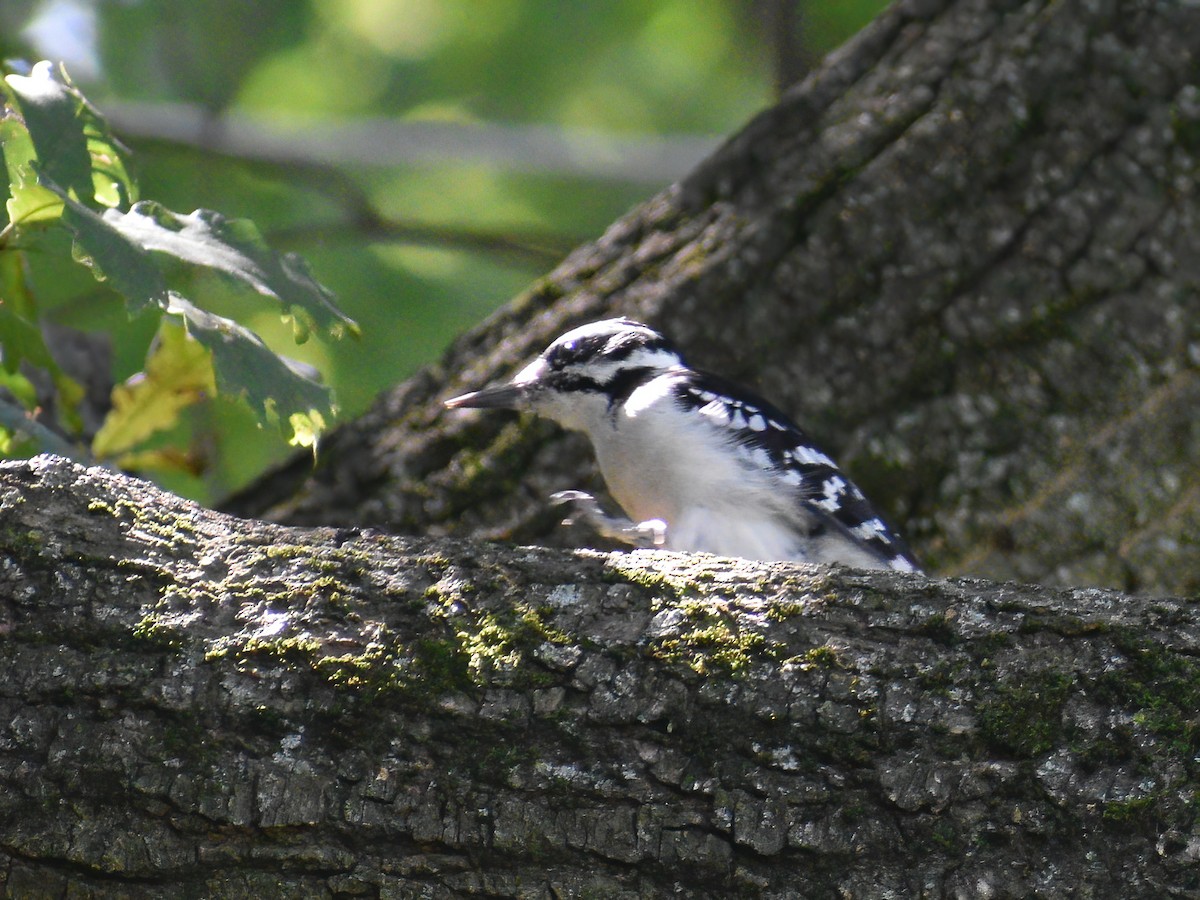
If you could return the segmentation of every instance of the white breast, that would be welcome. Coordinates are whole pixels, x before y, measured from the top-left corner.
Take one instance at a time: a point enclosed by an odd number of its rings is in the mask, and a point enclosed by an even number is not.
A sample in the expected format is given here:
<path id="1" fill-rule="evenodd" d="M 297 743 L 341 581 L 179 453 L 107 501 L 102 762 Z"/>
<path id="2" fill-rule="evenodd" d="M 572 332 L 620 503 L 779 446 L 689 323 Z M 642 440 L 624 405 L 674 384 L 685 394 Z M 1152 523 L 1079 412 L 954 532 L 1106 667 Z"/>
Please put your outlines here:
<path id="1" fill-rule="evenodd" d="M 808 525 L 820 524 L 814 518 L 809 522 L 793 486 L 757 458 L 729 445 L 730 432 L 703 416 L 678 408 L 673 392 L 682 375 L 669 372 L 636 389 L 622 407 L 590 421 L 585 429 L 592 441 L 608 490 L 635 523 L 657 518 L 667 522 L 667 549 L 697 551 L 750 559 L 837 562 L 865 568 L 879 568 L 885 562 L 830 522 L 810 536 Z"/>
<path id="2" fill-rule="evenodd" d="M 670 549 L 708 552 L 759 559 L 797 559 L 797 537 L 785 520 L 795 501 L 781 495 L 777 481 L 745 464 L 726 442 L 727 435 L 702 417 L 678 409 L 672 392 L 682 375 L 665 374 L 636 389 L 615 414 L 588 429 L 609 491 L 634 522 L 657 518 L 668 522 L 667 545 Z"/>

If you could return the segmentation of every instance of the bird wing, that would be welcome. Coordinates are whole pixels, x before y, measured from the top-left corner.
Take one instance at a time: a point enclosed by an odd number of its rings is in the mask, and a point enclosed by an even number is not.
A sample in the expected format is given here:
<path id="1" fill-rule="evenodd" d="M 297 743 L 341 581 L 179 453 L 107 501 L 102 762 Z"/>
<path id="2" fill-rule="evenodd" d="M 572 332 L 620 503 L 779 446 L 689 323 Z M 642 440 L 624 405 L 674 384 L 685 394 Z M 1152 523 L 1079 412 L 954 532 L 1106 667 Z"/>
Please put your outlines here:
<path id="1" fill-rule="evenodd" d="M 824 527 L 832 528 L 876 555 L 891 568 L 919 570 L 919 566 L 904 540 L 883 519 L 861 491 L 836 464 L 791 418 L 762 398 L 712 373 L 689 370 L 689 377 L 677 381 L 675 401 L 707 419 L 716 427 L 724 429 L 744 454 L 748 467 L 762 469 L 773 468 L 782 483 L 792 488 L 814 535 Z"/>

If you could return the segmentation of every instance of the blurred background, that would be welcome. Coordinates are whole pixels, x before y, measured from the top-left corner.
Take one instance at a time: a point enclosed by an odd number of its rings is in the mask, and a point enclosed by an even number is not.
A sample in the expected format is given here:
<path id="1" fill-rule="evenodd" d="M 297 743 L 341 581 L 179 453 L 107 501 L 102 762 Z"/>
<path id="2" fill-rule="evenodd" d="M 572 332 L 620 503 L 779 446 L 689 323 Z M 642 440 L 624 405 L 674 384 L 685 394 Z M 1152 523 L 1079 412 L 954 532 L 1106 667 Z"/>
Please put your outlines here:
<path id="1" fill-rule="evenodd" d="M 5 0 L 0 6 L 0 51 L 7 60 L 59 59 L 130 149 L 142 196 L 184 213 L 200 207 L 255 221 L 273 248 L 300 252 L 363 330 L 362 340 L 296 345 L 275 311 L 236 308 L 215 283 L 204 285 L 204 305 L 254 328 L 275 350 L 316 365 L 335 388 L 343 420 L 361 412 L 378 392 L 438 357 L 448 342 L 551 268 L 566 252 L 681 175 L 883 8 L 882 0 L 816 3 L 776 0 L 487 0 L 220 0 L 186 4 L 171 0 Z M 259 429 L 242 406 L 219 400 L 197 405 L 174 435 L 203 465 L 194 477 L 172 473 L 160 479 L 170 488 L 211 504 L 290 453 L 275 429 Z M 65 271 L 31 261 L 41 308 L 56 322 L 113 335 L 113 376 L 119 380 L 140 369 L 155 322 L 127 319 L 120 302 L 82 268 Z"/>

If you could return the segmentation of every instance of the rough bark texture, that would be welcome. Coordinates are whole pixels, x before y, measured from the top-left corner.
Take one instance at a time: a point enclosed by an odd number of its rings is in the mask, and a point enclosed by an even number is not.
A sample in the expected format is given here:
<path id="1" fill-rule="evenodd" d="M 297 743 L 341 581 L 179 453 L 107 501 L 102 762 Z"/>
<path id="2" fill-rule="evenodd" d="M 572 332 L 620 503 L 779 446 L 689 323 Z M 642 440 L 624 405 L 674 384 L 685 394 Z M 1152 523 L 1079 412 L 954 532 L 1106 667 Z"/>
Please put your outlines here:
<path id="1" fill-rule="evenodd" d="M 619 221 L 596 243 L 582 247 L 524 297 L 454 345 L 441 367 L 418 374 L 328 441 L 315 474 L 305 459 L 238 499 L 233 509 L 297 524 L 367 524 L 411 534 L 472 534 L 545 543 L 563 539 L 544 500 L 553 489 L 600 487 L 584 443 L 546 426 L 493 414 L 445 416 L 439 400 L 507 374 L 569 325 L 622 312 L 648 319 L 678 340 L 695 362 L 757 386 L 811 427 L 902 528 L 934 571 L 1187 593 L 1200 588 L 1200 425 L 1200 326 L 1196 152 L 1200 149 L 1199 6 L 1172 2 L 913 0 L 898 3 L 688 178 Z"/>
<path id="2" fill-rule="evenodd" d="M 1196 780 L 1200 743 L 1200 624 L 1193 603 L 1086 589 L 1065 590 L 643 552 L 627 556 L 256 524 L 204 510 L 133 479 L 44 457 L 0 466 L 0 881 L 9 896 L 127 897 L 448 896 L 1078 897 L 1188 897 L 1200 892 Z"/>
<path id="3" fill-rule="evenodd" d="M 508 308 L 327 443 L 315 474 L 302 460 L 235 504 L 309 529 L 242 520 L 203 510 L 136 481 L 46 458 L 0 466 L 0 877 L 15 896 L 348 896 L 1187 897 L 1200 895 L 1200 622 L 1193 601 L 678 556 L 535 549 L 465 542 L 445 534 L 569 541 L 543 499 L 559 487 L 599 488 L 584 443 L 545 424 L 490 414 L 443 416 L 440 399 L 505 374 L 572 323 L 624 311 L 660 324 L 702 364 L 753 384 L 802 416 L 903 526 L 935 570 L 1195 592 L 1200 582 L 1200 425 L 1196 159 L 1200 144 L 1200 6 L 1163 2 L 901 2 L 682 183 L 636 210 Z M 425 536 L 409 539 L 350 527 L 366 525 Z"/>

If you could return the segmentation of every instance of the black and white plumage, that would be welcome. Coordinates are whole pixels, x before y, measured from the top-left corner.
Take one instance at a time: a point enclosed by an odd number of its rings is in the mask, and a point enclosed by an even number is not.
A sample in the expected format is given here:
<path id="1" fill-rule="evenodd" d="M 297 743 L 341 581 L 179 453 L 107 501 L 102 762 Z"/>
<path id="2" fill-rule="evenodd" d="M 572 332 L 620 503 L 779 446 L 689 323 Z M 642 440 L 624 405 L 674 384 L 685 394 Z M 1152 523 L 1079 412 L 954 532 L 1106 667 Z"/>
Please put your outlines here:
<path id="1" fill-rule="evenodd" d="M 621 318 L 591 323 L 563 334 L 510 381 L 445 401 L 449 408 L 511 408 L 535 412 L 589 436 L 608 489 L 632 521 L 603 517 L 590 495 L 569 491 L 555 497 L 575 503 L 607 533 L 637 544 L 763 560 L 796 560 L 915 572 L 919 567 L 902 539 L 885 523 L 862 493 L 789 417 L 764 400 L 716 376 L 690 368 L 666 338 L 643 324 Z"/>

